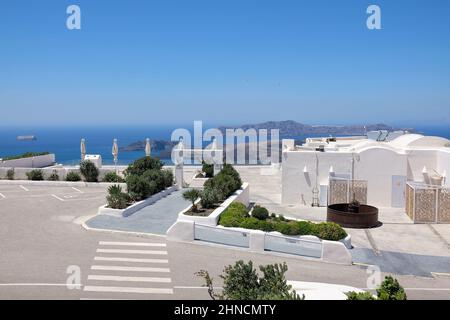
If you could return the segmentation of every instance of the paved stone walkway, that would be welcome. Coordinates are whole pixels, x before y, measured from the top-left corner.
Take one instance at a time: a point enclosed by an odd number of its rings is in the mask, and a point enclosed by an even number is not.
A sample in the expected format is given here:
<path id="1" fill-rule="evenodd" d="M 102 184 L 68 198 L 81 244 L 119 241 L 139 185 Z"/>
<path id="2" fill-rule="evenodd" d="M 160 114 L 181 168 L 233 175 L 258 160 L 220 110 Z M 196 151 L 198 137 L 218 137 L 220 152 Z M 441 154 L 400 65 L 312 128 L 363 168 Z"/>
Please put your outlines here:
<path id="1" fill-rule="evenodd" d="M 151 205 L 150 205 L 128 217 L 116 217 L 104 215 L 98 215 L 87 222 L 87 225 L 92 228 L 116 230 L 158 234 L 165 235 L 170 226 L 175 222 L 178 216 L 179 212 L 189 206 L 189 202 L 183 199 L 182 194 L 185 191 L 183 190 L 173 192 L 173 193 Z"/>

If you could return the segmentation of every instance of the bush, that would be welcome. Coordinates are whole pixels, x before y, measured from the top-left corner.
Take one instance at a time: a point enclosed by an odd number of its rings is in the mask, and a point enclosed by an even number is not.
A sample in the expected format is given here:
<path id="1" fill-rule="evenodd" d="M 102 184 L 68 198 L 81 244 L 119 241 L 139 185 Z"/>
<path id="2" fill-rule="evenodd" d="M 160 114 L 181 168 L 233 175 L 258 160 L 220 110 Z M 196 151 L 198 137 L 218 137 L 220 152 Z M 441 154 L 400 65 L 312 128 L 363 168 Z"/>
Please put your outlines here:
<path id="1" fill-rule="evenodd" d="M 232 165 L 228 164 L 224 164 L 222 169 L 219 174 L 220 175 L 227 175 L 232 177 L 235 183 L 234 186 L 234 190 L 233 192 L 239 189 L 242 185 L 242 181 L 239 174 L 234 168 Z"/>
<path id="2" fill-rule="evenodd" d="M 252 211 L 252 216 L 260 220 L 264 220 L 268 219 L 269 215 L 269 213 L 267 209 L 258 205 L 255 205 Z"/>
<path id="3" fill-rule="evenodd" d="M 206 177 L 208 178 L 212 178 L 214 175 L 214 165 L 203 162 L 202 168 L 202 172 L 204 172 Z"/>
<path id="4" fill-rule="evenodd" d="M 153 193 L 155 193 L 161 191 L 165 189 L 165 182 L 163 174 L 161 170 L 154 169 L 145 171 L 142 177 L 150 182 L 153 181 L 156 185 L 156 192 Z"/>
<path id="5" fill-rule="evenodd" d="M 251 217 L 243 219 L 239 225 L 239 227 L 248 229 L 257 230 L 261 230 L 267 232 L 275 231 L 274 230 L 274 224 L 264 220 L 260 220 L 254 217 Z"/>
<path id="6" fill-rule="evenodd" d="M 110 208 L 115 209 L 125 209 L 128 205 L 130 201 L 128 194 L 123 192 L 121 186 L 117 185 L 113 185 L 108 188 L 107 202 L 107 206 Z"/>
<path id="7" fill-rule="evenodd" d="M 174 183 L 174 176 L 172 170 L 168 169 L 164 169 L 161 171 L 163 176 L 164 184 L 165 188 L 167 188 L 171 187 Z"/>
<path id="8" fill-rule="evenodd" d="M 292 288 L 292 286 L 287 284 L 285 274 L 288 269 L 286 263 L 261 266 L 259 268 L 262 274 L 261 278 L 254 268 L 252 262 L 245 263 L 242 261 L 238 261 L 233 265 L 225 266 L 224 273 L 220 276 L 223 280 L 223 289 L 220 295 L 214 293 L 214 287 L 212 279 L 207 271 L 202 270 L 195 275 L 202 277 L 206 280 L 206 287 L 208 287 L 208 292 L 212 299 L 231 300 L 301 300 L 305 297 L 300 297 Z"/>
<path id="9" fill-rule="evenodd" d="M 74 182 L 81 181 L 81 175 L 76 172 L 73 171 L 69 172 L 66 176 L 66 181 Z"/>
<path id="10" fill-rule="evenodd" d="M 387 276 L 380 286 L 376 291 L 377 291 L 377 295 L 379 300 L 407 300 L 407 296 L 403 288 L 399 283 L 397 279 L 395 279 L 391 276 Z"/>
<path id="11" fill-rule="evenodd" d="M 347 234 L 343 228 L 339 225 L 335 223 L 331 222 L 321 222 L 323 223 L 315 224 L 313 228 L 314 235 L 324 240 L 328 240 L 337 241 L 342 239 L 346 237 L 348 235 Z"/>
<path id="12" fill-rule="evenodd" d="M 14 180 L 15 172 L 13 168 L 12 168 L 8 170 L 7 169 L 6 178 L 9 180 Z"/>
<path id="13" fill-rule="evenodd" d="M 159 158 L 149 157 L 144 157 L 135 161 L 131 164 L 128 167 L 125 171 L 125 176 L 132 175 L 141 175 L 145 172 L 149 170 L 160 170 L 163 166 L 163 162 L 158 159 Z"/>
<path id="14" fill-rule="evenodd" d="M 220 200 L 219 196 L 219 192 L 214 189 L 210 188 L 206 188 L 202 191 L 201 196 L 201 206 L 206 209 L 211 209 L 217 206 L 217 205 Z"/>
<path id="15" fill-rule="evenodd" d="M 219 220 L 219 224 L 226 227 L 239 227 L 244 219 L 248 217 L 249 217 L 247 208 L 242 203 L 234 202 L 221 214 Z"/>
<path id="16" fill-rule="evenodd" d="M 88 182 L 98 182 L 99 171 L 98 169 L 93 162 L 92 162 L 88 160 L 86 161 L 82 161 L 80 164 L 80 171 L 87 183 Z"/>
<path id="17" fill-rule="evenodd" d="M 275 223 L 275 230 L 285 235 L 293 236 L 298 235 L 303 235 L 299 233 L 301 232 L 300 231 L 296 222 L 292 221 L 293 222 L 279 222 Z"/>
<path id="18" fill-rule="evenodd" d="M 103 182 L 114 183 L 114 182 L 119 183 L 121 183 L 125 181 L 125 180 L 114 172 L 107 172 L 103 178 Z"/>
<path id="19" fill-rule="evenodd" d="M 139 201 L 145 199 L 151 195 L 157 192 L 157 186 L 155 181 L 151 181 L 147 178 L 143 176 L 133 175 L 128 175 L 126 179 L 127 189 L 131 199 L 135 201 Z"/>
<path id="20" fill-rule="evenodd" d="M 295 221 L 294 223 L 297 231 L 299 235 L 314 235 L 314 226 L 315 224 L 308 221 Z"/>
<path id="21" fill-rule="evenodd" d="M 56 170 L 53 170 L 52 174 L 48 177 L 48 180 L 51 181 L 59 181 L 60 179 L 60 178 Z"/>
<path id="22" fill-rule="evenodd" d="M 353 291 L 346 293 L 347 297 L 347 300 L 376 300 L 376 298 L 369 292 L 358 293 Z"/>
<path id="23" fill-rule="evenodd" d="M 399 283 L 397 279 L 396 279 L 391 276 L 387 276 L 385 279 L 377 289 L 377 297 L 375 298 L 372 294 L 368 292 L 358 293 L 354 292 L 354 291 L 346 293 L 347 297 L 347 300 L 407 300 L 407 296 L 403 288 Z"/>
<path id="24" fill-rule="evenodd" d="M 42 170 L 39 169 L 35 169 L 31 171 L 26 173 L 28 180 L 36 181 L 40 181 L 44 180 L 44 175 Z"/>

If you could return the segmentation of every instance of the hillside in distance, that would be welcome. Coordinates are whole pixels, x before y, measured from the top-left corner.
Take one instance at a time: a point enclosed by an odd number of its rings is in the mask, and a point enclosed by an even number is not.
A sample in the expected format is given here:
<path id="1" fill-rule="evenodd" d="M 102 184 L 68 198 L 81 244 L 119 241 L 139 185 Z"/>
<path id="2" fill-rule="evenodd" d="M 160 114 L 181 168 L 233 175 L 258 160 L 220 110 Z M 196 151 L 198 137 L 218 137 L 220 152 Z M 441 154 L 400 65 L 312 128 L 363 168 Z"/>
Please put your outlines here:
<path id="1" fill-rule="evenodd" d="M 362 135 L 369 131 L 385 130 L 389 131 L 402 130 L 413 132 L 414 130 L 410 128 L 398 128 L 383 124 L 352 125 L 314 125 L 304 124 L 291 120 L 284 121 L 272 121 L 256 124 L 247 124 L 234 127 L 223 126 L 218 128 L 224 133 L 226 129 L 235 129 L 240 128 L 244 130 L 252 128 L 257 130 L 262 129 L 266 129 L 268 130 L 275 129 L 279 130 L 280 137 L 286 138 L 303 136 L 308 135 L 322 135 L 326 136 L 331 135 Z"/>

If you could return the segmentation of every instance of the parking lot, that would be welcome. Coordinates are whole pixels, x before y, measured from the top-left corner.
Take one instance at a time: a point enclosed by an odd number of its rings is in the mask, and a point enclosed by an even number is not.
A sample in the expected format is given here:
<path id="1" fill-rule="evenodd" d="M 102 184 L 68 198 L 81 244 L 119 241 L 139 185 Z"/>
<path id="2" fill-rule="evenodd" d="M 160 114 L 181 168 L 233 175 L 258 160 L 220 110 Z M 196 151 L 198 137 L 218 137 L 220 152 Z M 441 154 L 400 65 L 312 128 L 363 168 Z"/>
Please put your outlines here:
<path id="1" fill-rule="evenodd" d="M 95 299 L 99 298 L 128 299 L 207 299 L 208 295 L 195 273 L 202 269 L 209 270 L 220 286 L 218 276 L 226 265 L 240 259 L 253 261 L 255 265 L 262 264 L 287 262 L 289 269 L 287 276 L 288 280 L 325 282 L 365 288 L 368 275 L 365 265 L 343 266 L 301 259 L 286 255 L 259 254 L 227 247 L 171 242 L 162 236 L 152 236 L 142 237 L 128 234 L 92 231 L 85 230 L 80 224 L 88 218 L 96 214 L 97 208 L 105 203 L 106 187 L 50 187 L 30 185 L 0 185 L 0 299 Z M 423 277 L 410 276 L 400 272 L 393 272 L 406 289 L 410 298 L 450 298 L 450 277 L 443 275 Z M 71 270 L 80 269 L 79 288 L 69 289 L 67 283 Z M 382 251 L 390 245 L 378 244 Z M 391 261 L 395 264 L 404 256 Z M 392 243 L 393 249 L 400 244 Z M 382 257 L 391 258 L 382 252 Z"/>

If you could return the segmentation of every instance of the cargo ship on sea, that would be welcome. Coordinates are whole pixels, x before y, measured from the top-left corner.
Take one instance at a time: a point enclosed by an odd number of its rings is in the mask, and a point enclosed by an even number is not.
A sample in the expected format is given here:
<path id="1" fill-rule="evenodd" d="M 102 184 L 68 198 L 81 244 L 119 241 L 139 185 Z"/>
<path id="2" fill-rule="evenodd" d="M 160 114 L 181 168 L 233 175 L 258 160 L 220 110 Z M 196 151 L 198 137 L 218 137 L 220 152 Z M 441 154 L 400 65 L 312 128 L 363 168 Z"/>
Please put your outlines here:
<path id="1" fill-rule="evenodd" d="M 33 141 L 37 140 L 37 137 L 34 135 L 20 135 L 19 137 L 18 135 L 16 139 L 19 141 Z"/>

